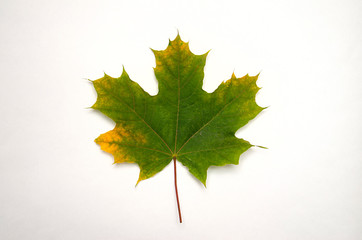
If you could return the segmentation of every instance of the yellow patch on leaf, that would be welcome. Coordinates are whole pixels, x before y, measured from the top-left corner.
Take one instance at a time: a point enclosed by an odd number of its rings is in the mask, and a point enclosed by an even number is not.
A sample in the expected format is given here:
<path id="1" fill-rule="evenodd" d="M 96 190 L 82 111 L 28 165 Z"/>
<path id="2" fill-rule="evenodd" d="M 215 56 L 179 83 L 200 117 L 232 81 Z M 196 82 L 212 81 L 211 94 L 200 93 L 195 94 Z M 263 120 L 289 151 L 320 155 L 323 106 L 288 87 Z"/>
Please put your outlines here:
<path id="1" fill-rule="evenodd" d="M 120 144 L 125 141 L 126 141 L 126 138 L 130 136 L 130 135 L 121 124 L 117 124 L 117 126 L 112 130 L 106 133 L 99 136 L 95 141 L 96 143 L 100 145 L 101 149 L 106 152 L 111 153 L 114 157 L 114 163 L 129 162 L 134 162 L 129 159 L 129 158 L 125 151 L 121 146 Z"/>

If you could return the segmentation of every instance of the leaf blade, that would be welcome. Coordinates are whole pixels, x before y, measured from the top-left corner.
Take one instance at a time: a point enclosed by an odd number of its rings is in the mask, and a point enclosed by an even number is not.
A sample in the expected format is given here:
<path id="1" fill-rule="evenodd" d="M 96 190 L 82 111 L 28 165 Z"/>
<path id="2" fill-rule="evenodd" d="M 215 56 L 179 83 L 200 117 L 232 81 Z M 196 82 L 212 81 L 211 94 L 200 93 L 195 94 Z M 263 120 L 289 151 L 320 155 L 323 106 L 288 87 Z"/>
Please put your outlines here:
<path id="1" fill-rule="evenodd" d="M 256 84 L 259 75 L 252 77 L 248 75 L 238 79 L 233 73 L 231 78 L 222 84 L 212 93 L 207 93 L 202 89 L 207 53 L 200 55 L 195 55 L 190 51 L 188 43 L 183 42 L 178 34 L 174 41 L 170 41 L 168 46 L 164 51 L 152 50 L 156 59 L 156 65 L 154 72 L 159 84 L 159 93 L 155 96 L 151 96 L 142 89 L 138 84 L 131 80 L 124 69 L 120 78 L 115 79 L 106 75 L 102 78 L 93 82 L 98 95 L 97 101 L 92 107 L 102 112 L 116 122 L 116 127 L 111 131 L 101 136 L 95 140 L 104 150 L 113 153 L 116 162 L 135 162 L 141 167 L 139 181 L 149 178 L 161 170 L 175 157 L 198 179 L 205 185 L 207 177 L 207 170 L 211 165 L 220 166 L 228 164 L 238 164 L 239 156 L 251 147 L 255 146 L 244 140 L 235 137 L 235 132 L 256 116 L 264 109 L 256 104 L 255 96 L 259 89 Z M 124 135 L 122 131 L 128 131 L 128 136 Z"/>

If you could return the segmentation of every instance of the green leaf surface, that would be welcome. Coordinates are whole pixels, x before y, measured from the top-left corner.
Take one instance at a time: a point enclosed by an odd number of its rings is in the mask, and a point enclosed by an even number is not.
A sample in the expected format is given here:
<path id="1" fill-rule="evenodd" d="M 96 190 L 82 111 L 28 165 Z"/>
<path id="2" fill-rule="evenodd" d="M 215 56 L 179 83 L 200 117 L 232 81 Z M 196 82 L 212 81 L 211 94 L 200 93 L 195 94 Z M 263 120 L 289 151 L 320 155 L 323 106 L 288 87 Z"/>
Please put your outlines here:
<path id="1" fill-rule="evenodd" d="M 140 170 L 139 181 L 152 177 L 166 167 L 174 157 L 189 169 L 191 173 L 205 185 L 207 176 L 207 170 L 211 165 L 220 166 L 228 164 L 238 164 L 240 155 L 254 145 L 245 140 L 235 137 L 235 132 L 260 113 L 264 109 L 255 103 L 255 96 L 259 89 L 256 84 L 258 76 L 245 76 L 238 79 L 233 73 L 230 79 L 220 84 L 214 92 L 208 93 L 202 89 L 207 53 L 200 55 L 195 55 L 190 51 L 188 43 L 183 42 L 178 34 L 165 50 L 161 51 L 152 50 L 156 59 L 155 75 L 158 81 L 159 93 L 155 96 L 151 96 L 146 92 L 135 82 L 131 80 L 125 70 L 119 78 L 113 78 L 107 75 L 93 82 L 98 95 L 97 102 L 91 107 L 100 111 L 115 121 L 116 125 L 114 129 L 99 136 L 95 141 L 100 145 L 102 150 L 113 154 L 115 163 L 129 162 L 139 164 Z"/>

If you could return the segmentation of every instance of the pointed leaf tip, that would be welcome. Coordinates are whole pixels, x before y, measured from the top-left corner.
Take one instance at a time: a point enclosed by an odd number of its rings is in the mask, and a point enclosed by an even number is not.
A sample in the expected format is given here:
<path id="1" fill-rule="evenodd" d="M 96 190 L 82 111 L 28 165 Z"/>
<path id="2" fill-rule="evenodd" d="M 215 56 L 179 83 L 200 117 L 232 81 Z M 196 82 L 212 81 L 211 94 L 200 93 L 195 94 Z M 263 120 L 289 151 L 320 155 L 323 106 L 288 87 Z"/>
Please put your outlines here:
<path id="1" fill-rule="evenodd" d="M 139 177 L 135 185 L 136 188 L 140 182 L 146 179 L 143 175 L 142 177 L 140 172 Z"/>
<path id="2" fill-rule="evenodd" d="M 171 42 L 178 41 L 182 41 L 180 35 L 178 31 L 176 38 L 175 36 L 175 39 Z"/>
<path id="3" fill-rule="evenodd" d="M 87 78 L 81 78 L 84 80 L 88 81 L 92 83 L 95 81 Z"/>
<path id="4" fill-rule="evenodd" d="M 202 55 L 205 57 L 206 58 L 212 49 L 210 49 Z"/>
<path id="5" fill-rule="evenodd" d="M 262 146 L 258 145 L 254 145 L 252 146 L 264 149 L 268 149 L 269 148 Z"/>
<path id="6" fill-rule="evenodd" d="M 105 71 L 103 71 L 104 75 L 104 77 L 110 77 L 108 74 L 107 75 Z"/>
<path id="7" fill-rule="evenodd" d="M 124 65 L 123 67 L 121 77 L 128 77 L 129 76 L 126 70 L 125 69 Z"/>

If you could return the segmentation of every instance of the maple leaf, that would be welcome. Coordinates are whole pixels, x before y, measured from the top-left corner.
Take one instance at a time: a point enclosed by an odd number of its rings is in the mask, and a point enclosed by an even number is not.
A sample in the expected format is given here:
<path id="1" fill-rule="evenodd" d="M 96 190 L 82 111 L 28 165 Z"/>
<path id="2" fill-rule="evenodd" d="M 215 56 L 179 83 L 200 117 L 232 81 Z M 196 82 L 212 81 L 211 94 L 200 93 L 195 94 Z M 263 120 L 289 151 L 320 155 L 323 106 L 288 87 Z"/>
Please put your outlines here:
<path id="1" fill-rule="evenodd" d="M 254 145 L 245 140 L 236 137 L 235 132 L 264 109 L 255 103 L 255 96 L 259 89 L 256 84 L 258 76 L 246 76 L 238 78 L 233 74 L 229 80 L 220 84 L 214 92 L 208 93 L 202 89 L 204 74 L 204 68 L 208 52 L 202 55 L 195 55 L 190 51 L 188 43 L 182 41 L 179 34 L 173 41 L 169 41 L 168 47 L 162 51 L 152 50 L 156 59 L 156 65 L 154 72 L 159 84 L 159 93 L 155 96 L 151 96 L 140 87 L 136 82 L 132 81 L 124 69 L 120 78 L 113 78 L 107 75 L 93 82 L 98 95 L 96 103 L 91 107 L 100 111 L 115 121 L 116 125 L 114 129 L 99 136 L 95 141 L 103 150 L 112 154 L 116 163 L 128 162 L 138 164 L 140 168 L 139 178 L 137 183 L 153 176 L 159 172 L 173 160 L 174 162 L 176 195 L 177 195 L 176 170 L 176 160 L 182 163 L 199 180 L 206 186 L 207 170 L 211 165 L 218 166 L 229 164 L 238 164 L 240 155 Z M 181 214 L 179 208 L 180 221 L 181 223 Z"/>

